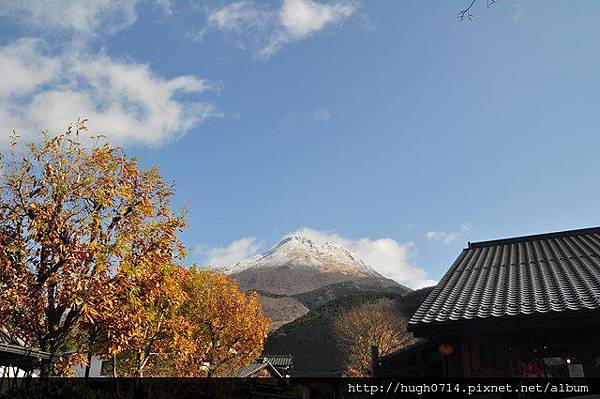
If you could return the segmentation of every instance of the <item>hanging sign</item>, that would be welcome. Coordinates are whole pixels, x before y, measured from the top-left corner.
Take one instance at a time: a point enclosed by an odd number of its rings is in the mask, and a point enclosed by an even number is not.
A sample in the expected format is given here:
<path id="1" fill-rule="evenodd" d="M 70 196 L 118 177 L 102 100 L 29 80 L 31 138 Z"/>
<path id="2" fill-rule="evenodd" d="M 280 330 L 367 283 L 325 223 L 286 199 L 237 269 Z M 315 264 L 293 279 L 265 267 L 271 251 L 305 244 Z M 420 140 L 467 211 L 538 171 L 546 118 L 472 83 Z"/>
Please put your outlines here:
<path id="1" fill-rule="evenodd" d="M 574 378 L 583 378 L 585 377 L 584 373 L 583 366 L 582 364 L 570 364 L 568 365 L 569 377 Z"/>

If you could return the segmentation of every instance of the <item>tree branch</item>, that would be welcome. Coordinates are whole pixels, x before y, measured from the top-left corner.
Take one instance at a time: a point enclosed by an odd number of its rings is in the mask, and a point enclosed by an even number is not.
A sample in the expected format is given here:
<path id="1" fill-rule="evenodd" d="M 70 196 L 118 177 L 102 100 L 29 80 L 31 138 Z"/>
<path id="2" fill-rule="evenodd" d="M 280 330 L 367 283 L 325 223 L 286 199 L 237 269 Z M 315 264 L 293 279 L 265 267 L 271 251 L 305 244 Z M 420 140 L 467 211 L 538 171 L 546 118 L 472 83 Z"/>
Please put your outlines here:
<path id="1" fill-rule="evenodd" d="M 475 5 L 479 0 L 469 0 L 469 1 L 465 8 L 461 9 L 457 14 L 457 18 L 462 21 L 466 19 L 469 20 L 473 20 L 474 16 L 472 12 L 472 10 Z M 498 0 L 486 0 L 486 8 L 488 8 L 495 4 Z"/>

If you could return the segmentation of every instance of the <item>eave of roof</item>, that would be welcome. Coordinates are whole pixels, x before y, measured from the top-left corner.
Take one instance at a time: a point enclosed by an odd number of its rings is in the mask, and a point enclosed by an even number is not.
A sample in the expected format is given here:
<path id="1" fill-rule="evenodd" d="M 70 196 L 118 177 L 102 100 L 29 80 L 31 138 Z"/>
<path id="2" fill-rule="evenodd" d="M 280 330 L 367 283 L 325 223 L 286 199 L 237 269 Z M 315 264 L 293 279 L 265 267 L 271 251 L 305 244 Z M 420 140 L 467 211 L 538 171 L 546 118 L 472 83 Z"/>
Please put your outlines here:
<path id="1" fill-rule="evenodd" d="M 40 351 L 26 348 L 16 345 L 0 344 L 0 352 L 10 353 L 10 354 L 29 357 L 36 358 L 42 360 L 49 360 L 51 356 L 49 352 Z"/>
<path id="2" fill-rule="evenodd" d="M 393 358 L 405 356 L 410 354 L 416 350 L 418 350 L 426 346 L 433 345 L 437 345 L 430 341 L 421 338 L 417 338 L 415 342 L 407 346 L 386 355 L 380 357 L 380 361 L 383 362 Z"/>

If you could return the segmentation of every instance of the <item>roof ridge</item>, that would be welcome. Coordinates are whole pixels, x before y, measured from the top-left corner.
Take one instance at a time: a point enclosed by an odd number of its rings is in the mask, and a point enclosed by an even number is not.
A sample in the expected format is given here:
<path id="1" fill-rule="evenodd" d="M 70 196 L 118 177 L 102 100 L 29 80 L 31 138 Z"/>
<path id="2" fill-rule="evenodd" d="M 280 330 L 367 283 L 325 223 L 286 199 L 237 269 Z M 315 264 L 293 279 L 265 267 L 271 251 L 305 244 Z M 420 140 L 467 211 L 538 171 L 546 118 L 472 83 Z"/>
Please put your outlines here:
<path id="1" fill-rule="evenodd" d="M 553 232 L 539 234 L 514 237 L 475 242 L 468 242 L 468 249 L 500 245 L 505 245 L 524 242 L 569 236 L 588 234 L 596 233 L 600 233 L 600 226 L 596 227 L 593 227 Z"/>

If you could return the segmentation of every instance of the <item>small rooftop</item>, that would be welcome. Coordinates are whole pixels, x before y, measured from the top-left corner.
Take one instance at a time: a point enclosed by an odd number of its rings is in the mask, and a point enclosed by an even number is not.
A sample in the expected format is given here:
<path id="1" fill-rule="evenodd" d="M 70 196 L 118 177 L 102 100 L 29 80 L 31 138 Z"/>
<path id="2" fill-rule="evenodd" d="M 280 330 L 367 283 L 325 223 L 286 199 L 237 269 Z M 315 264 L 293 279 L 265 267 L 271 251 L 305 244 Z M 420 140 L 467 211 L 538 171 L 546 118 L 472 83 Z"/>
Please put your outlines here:
<path id="1" fill-rule="evenodd" d="M 278 370 L 268 361 L 257 361 L 236 371 L 234 376 L 240 378 L 246 378 L 252 376 L 259 371 L 265 368 L 268 368 L 273 376 L 277 377 L 282 378 L 282 376 Z"/>
<path id="2" fill-rule="evenodd" d="M 270 362 L 273 366 L 278 367 L 286 367 L 293 366 L 293 356 L 291 355 L 266 355 L 263 357 L 256 360 L 259 361 L 266 362 L 266 361 Z"/>
<path id="3" fill-rule="evenodd" d="M 14 345 L 4 344 L 0 343 L 0 353 L 3 353 L 12 355 L 21 356 L 43 360 L 50 360 L 51 356 L 49 352 L 46 352 L 23 347 L 18 345 Z"/>

